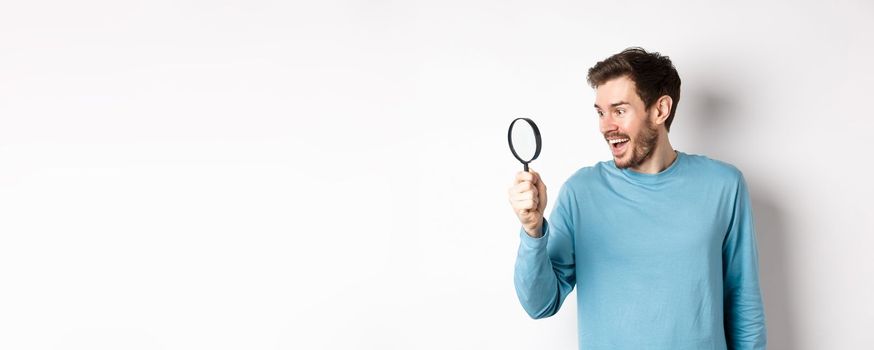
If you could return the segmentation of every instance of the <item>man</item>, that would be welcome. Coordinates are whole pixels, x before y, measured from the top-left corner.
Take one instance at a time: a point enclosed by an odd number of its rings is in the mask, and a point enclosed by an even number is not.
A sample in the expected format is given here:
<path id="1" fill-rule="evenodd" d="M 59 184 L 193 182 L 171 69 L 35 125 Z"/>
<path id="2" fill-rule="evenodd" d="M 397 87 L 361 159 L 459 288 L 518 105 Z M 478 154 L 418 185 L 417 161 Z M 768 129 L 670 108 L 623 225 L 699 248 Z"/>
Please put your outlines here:
<path id="1" fill-rule="evenodd" d="M 766 349 L 765 315 L 759 286 L 757 249 L 751 205 L 744 177 L 735 166 L 706 157 L 673 150 L 668 135 L 680 97 L 680 78 L 669 57 L 631 47 L 596 64 L 588 73 L 588 82 L 596 91 L 595 107 L 601 131 L 614 159 L 579 169 L 562 185 L 548 221 L 543 217 L 548 192 L 537 171 L 519 172 L 508 191 L 511 205 L 522 225 L 514 279 L 517 295 L 524 309 L 534 319 L 553 316 L 557 311 L 576 284 L 580 349 L 592 350 L 605 349 Z"/>

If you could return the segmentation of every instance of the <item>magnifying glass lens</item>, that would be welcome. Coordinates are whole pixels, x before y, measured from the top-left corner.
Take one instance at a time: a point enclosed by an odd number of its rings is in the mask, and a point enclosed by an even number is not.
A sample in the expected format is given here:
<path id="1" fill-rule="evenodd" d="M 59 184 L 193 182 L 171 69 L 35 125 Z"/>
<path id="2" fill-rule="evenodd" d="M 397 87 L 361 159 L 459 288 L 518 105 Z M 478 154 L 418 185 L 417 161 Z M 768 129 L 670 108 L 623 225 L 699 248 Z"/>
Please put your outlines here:
<path id="1" fill-rule="evenodd" d="M 531 161 L 536 151 L 536 142 L 533 129 L 530 124 L 521 121 L 514 124 L 511 134 L 511 139 L 512 145 L 520 159 L 524 161 Z"/>
<path id="2" fill-rule="evenodd" d="M 523 165 L 523 170 L 528 171 L 528 164 L 539 156 L 541 145 L 541 138 L 539 130 L 535 123 L 530 118 L 516 118 L 510 125 L 508 132 L 508 142 L 512 153 Z"/>

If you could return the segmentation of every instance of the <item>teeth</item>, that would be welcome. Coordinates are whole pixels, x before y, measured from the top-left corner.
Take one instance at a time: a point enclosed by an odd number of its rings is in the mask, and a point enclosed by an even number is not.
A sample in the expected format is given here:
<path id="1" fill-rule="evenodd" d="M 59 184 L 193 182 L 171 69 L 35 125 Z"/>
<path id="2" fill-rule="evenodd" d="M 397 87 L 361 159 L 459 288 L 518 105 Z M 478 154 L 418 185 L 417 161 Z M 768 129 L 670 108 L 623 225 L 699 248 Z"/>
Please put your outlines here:
<path id="1" fill-rule="evenodd" d="M 616 143 L 628 141 L 628 139 L 611 139 L 613 140 L 609 140 L 610 145 L 611 144 L 615 144 Z"/>

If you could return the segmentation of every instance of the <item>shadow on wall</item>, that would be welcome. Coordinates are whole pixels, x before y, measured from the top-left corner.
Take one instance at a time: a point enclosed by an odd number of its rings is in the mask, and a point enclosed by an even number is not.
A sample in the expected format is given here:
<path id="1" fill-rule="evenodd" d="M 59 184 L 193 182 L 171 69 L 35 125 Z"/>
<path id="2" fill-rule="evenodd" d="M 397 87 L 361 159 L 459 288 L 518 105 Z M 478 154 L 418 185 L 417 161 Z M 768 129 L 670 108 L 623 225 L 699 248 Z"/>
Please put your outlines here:
<path id="1" fill-rule="evenodd" d="M 796 337 L 793 325 L 794 317 L 789 279 L 788 259 L 786 247 L 790 238 L 783 222 L 783 216 L 774 198 L 761 189 L 765 186 L 755 186 L 760 182 L 753 179 L 748 179 L 750 189 L 759 255 L 760 281 L 765 306 L 769 349 L 780 350 L 787 349 L 798 349 L 794 341 Z"/>
<path id="2" fill-rule="evenodd" d="M 787 243 L 790 238 L 783 220 L 779 196 L 767 191 L 768 183 L 774 179 L 755 178 L 748 174 L 757 173 L 750 169 L 741 169 L 747 182 L 751 198 L 758 245 L 760 273 L 760 281 L 765 307 L 768 337 L 768 350 L 797 349 L 792 298 L 792 292 L 789 288 L 791 275 L 788 266 Z M 722 84 L 715 78 L 707 88 L 689 92 L 689 114 L 694 116 L 696 120 L 691 123 L 689 140 L 695 150 L 700 150 L 704 155 L 717 154 L 731 154 L 734 145 L 744 139 L 742 133 L 742 123 L 746 123 L 738 97 L 732 93 L 731 83 Z"/>

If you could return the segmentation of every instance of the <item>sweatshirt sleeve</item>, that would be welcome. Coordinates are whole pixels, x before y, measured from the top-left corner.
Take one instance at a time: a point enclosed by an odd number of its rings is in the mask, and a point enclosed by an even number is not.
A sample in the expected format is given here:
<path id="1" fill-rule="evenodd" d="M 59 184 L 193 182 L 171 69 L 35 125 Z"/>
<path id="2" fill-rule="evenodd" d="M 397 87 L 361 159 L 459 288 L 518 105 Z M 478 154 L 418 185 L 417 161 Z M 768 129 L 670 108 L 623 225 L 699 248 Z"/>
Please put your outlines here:
<path id="1" fill-rule="evenodd" d="M 538 319 L 552 316 L 559 310 L 565 298 L 575 286 L 575 258 L 572 219 L 569 209 L 574 206 L 572 195 L 566 183 L 561 188 L 548 222 L 544 217 L 543 234 L 540 238 L 532 238 L 520 227 L 519 234 L 521 239 L 516 260 L 514 277 L 515 289 L 522 306 L 531 318 Z"/>
<path id="2" fill-rule="evenodd" d="M 746 183 L 741 173 L 739 178 L 732 217 L 723 245 L 724 328 L 729 350 L 766 349 L 766 327 L 763 303 L 760 291 L 758 271 L 758 255 L 753 215 Z"/>

